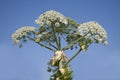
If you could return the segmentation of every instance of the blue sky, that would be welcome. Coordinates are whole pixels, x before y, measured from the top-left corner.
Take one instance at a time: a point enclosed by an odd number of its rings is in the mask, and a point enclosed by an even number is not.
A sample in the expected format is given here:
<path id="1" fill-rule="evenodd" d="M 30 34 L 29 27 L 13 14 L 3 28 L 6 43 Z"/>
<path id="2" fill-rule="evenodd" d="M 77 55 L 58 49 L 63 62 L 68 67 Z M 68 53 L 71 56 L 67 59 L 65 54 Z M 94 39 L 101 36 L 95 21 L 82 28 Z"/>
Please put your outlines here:
<path id="1" fill-rule="evenodd" d="M 101 44 L 92 44 L 89 48 L 87 52 L 83 53 L 82 53 L 78 56 L 70 63 L 72 68 L 74 72 L 74 80 L 120 80 L 120 45 L 119 43 L 120 39 L 119 34 L 120 36 L 120 1 L 118 0 L 0 0 L 0 80 L 49 80 L 50 73 L 47 73 L 47 63 L 52 56 L 53 55 L 50 51 L 45 49 L 34 43 L 29 41 L 26 45 L 25 43 L 23 48 L 18 48 L 18 46 L 14 46 L 11 37 L 12 33 L 17 29 L 23 26 L 28 25 L 39 27 L 39 26 L 34 23 L 35 20 L 39 15 L 48 10 L 55 10 L 60 12 L 66 16 L 70 17 L 74 19 L 78 22 L 81 23 L 91 21 L 96 21 L 98 22 L 104 27 L 108 34 L 108 40 L 109 44 L 108 46 L 104 46 Z M 73 55 L 74 51 L 67 51 L 66 53 L 69 57 Z"/>

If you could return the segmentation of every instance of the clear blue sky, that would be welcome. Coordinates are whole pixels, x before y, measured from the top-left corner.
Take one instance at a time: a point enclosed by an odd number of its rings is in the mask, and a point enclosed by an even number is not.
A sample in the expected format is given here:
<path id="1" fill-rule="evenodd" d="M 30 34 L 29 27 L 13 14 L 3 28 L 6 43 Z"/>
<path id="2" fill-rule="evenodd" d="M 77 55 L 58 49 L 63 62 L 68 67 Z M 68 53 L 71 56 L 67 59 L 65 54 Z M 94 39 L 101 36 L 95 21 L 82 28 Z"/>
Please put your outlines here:
<path id="1" fill-rule="evenodd" d="M 29 41 L 26 45 L 25 43 L 23 48 L 19 49 L 18 46 L 14 46 L 12 41 L 11 38 L 12 33 L 17 29 L 23 26 L 28 25 L 39 27 L 34 22 L 34 21 L 39 15 L 48 10 L 54 10 L 58 11 L 62 13 L 66 16 L 70 17 L 74 19 L 78 22 L 80 23 L 90 21 L 96 21 L 100 23 L 106 30 L 108 34 L 108 40 L 109 44 L 108 46 L 104 46 L 100 44 L 96 45 L 96 44 L 91 45 L 88 50 L 87 52 L 83 53 L 76 57 L 76 59 L 71 62 L 72 68 L 74 72 L 74 80 L 120 80 L 120 27 L 120 0 L 0 0 L 0 80 L 49 80 L 50 73 L 47 73 L 47 63 L 52 56 L 53 55 L 50 51 L 43 48 L 34 43 Z M 67 51 L 66 54 L 70 57 L 75 52 Z"/>

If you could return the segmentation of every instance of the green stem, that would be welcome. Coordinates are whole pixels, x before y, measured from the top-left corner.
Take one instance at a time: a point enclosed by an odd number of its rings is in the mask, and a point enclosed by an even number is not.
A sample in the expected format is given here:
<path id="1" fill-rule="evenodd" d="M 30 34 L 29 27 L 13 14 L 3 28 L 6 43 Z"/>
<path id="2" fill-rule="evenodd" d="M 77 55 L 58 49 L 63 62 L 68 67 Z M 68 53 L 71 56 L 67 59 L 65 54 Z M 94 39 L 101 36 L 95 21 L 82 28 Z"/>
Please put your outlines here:
<path id="1" fill-rule="evenodd" d="M 55 51 L 53 49 L 43 44 L 35 42 L 34 38 L 33 38 L 29 36 L 27 36 L 28 38 L 41 46 L 46 48 L 52 51 Z"/>
<path id="2" fill-rule="evenodd" d="M 67 66 L 69 62 L 70 62 L 80 53 L 82 49 L 79 49 L 78 52 L 73 55 L 64 66 L 65 68 Z"/>
<path id="3" fill-rule="evenodd" d="M 58 33 L 58 50 L 61 50 L 61 42 L 60 33 Z"/>
<path id="4" fill-rule="evenodd" d="M 54 27 L 53 25 L 52 27 L 53 35 L 55 39 L 56 44 L 59 50 L 59 46 L 57 38 L 55 34 Z"/>
<path id="5" fill-rule="evenodd" d="M 49 42 L 50 47 L 51 46 L 57 50 L 59 49 L 56 47 L 56 46 Z"/>
<path id="6" fill-rule="evenodd" d="M 78 39 L 72 42 L 68 45 L 62 49 L 64 51 L 70 48 L 82 38 L 78 38 Z"/>
<path id="7" fill-rule="evenodd" d="M 48 49 L 52 51 L 55 51 L 53 49 L 49 47 L 44 45 L 45 44 L 39 43 L 38 42 L 39 45 Z"/>
<path id="8" fill-rule="evenodd" d="M 73 41 L 68 45 L 62 49 L 64 51 L 70 48 L 78 42 L 85 37 L 88 33 L 87 34 Z"/>

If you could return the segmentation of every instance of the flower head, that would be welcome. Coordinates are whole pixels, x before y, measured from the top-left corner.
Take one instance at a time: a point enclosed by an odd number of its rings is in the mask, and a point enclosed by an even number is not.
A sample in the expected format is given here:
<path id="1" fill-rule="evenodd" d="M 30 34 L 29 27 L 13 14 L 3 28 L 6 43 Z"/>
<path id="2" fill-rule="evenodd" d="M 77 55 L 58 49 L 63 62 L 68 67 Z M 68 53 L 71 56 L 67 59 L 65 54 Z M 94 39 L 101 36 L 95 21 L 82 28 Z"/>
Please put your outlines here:
<path id="1" fill-rule="evenodd" d="M 107 40 L 107 35 L 106 31 L 102 28 L 103 27 L 96 22 L 94 21 L 90 21 L 92 22 L 87 22 L 80 25 L 78 28 L 77 34 L 81 36 L 85 36 L 86 39 L 90 39 L 96 41 L 94 42 L 100 43 L 107 44 L 106 38 Z"/>
<path id="2" fill-rule="evenodd" d="M 41 25 L 43 25 L 44 22 L 44 25 L 49 25 L 50 26 L 52 22 L 55 26 L 55 24 L 56 22 L 64 24 L 67 24 L 68 23 L 66 18 L 65 17 L 65 16 L 58 12 L 53 10 L 49 10 L 51 11 L 47 11 L 39 16 L 38 19 L 35 20 L 35 23 Z"/>
<path id="3" fill-rule="evenodd" d="M 34 27 L 29 26 L 25 26 L 17 30 L 16 31 L 16 32 L 12 34 L 12 38 L 15 44 L 19 43 L 22 38 L 27 36 L 28 33 L 34 32 L 36 28 Z"/>

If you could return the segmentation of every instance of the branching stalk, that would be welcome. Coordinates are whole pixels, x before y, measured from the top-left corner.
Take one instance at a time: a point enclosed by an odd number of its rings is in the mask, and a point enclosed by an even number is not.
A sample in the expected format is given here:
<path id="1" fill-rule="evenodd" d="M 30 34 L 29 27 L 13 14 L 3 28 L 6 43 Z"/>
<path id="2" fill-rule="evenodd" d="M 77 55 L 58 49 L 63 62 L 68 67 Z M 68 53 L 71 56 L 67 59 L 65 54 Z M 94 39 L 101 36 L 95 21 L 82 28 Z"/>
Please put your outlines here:
<path id="1" fill-rule="evenodd" d="M 78 39 L 72 42 L 68 45 L 62 49 L 64 51 L 70 48 L 82 38 L 78 38 Z"/>
<path id="2" fill-rule="evenodd" d="M 52 25 L 52 29 L 53 35 L 55 39 L 56 44 L 59 50 L 59 46 L 57 38 L 55 34 L 54 27 Z"/>
<path id="3" fill-rule="evenodd" d="M 43 44 L 35 42 L 34 38 L 33 38 L 29 36 L 27 36 L 28 38 L 41 46 L 46 48 L 52 51 L 55 51 L 53 49 Z"/>
<path id="4" fill-rule="evenodd" d="M 50 47 L 51 46 L 57 50 L 59 49 L 54 45 L 49 42 Z"/>
<path id="5" fill-rule="evenodd" d="M 54 50 L 53 49 L 49 47 L 44 45 L 45 44 L 39 43 L 38 42 L 39 45 L 48 49 L 52 51 L 56 51 Z"/>
<path id="6" fill-rule="evenodd" d="M 64 51 L 70 48 L 78 42 L 85 37 L 88 33 L 87 34 L 83 36 L 72 42 L 62 49 Z"/>
<path id="7" fill-rule="evenodd" d="M 61 50 L 61 40 L 60 36 L 61 36 L 59 32 L 58 35 L 58 49 Z"/>
<path id="8" fill-rule="evenodd" d="M 70 62 L 80 53 L 82 49 L 79 49 L 78 52 L 73 55 L 64 66 L 65 68 L 69 63 Z"/>

